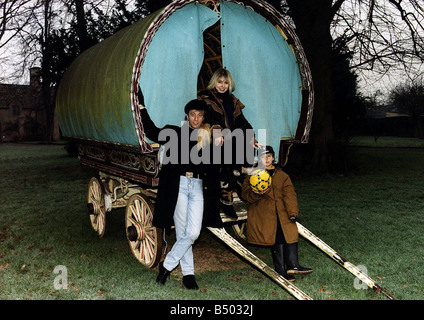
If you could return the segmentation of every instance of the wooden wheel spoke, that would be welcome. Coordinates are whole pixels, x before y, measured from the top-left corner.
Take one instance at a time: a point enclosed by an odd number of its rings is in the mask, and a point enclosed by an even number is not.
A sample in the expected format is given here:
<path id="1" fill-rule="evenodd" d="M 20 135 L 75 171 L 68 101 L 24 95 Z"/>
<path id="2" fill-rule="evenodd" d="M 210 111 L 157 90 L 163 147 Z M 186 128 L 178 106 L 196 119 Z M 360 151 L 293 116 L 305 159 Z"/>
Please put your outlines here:
<path id="1" fill-rule="evenodd" d="M 134 206 L 131 206 L 131 211 L 134 218 L 137 222 L 144 226 L 148 226 L 151 225 L 152 221 L 152 216 L 149 211 L 147 207 L 144 203 L 137 200 L 135 201 L 134 202 Z"/>
<path id="2" fill-rule="evenodd" d="M 92 193 L 95 200 L 97 201 L 101 198 L 100 197 L 101 192 L 98 184 L 97 183 L 93 183 L 92 186 Z"/>
<path id="3" fill-rule="evenodd" d="M 140 209 L 140 213 L 142 224 L 145 226 L 147 226 L 151 224 L 151 215 L 150 211 L 148 207 L 145 203 L 142 203 Z"/>
<path id="4" fill-rule="evenodd" d="M 135 200 L 133 205 L 130 206 L 132 214 L 137 222 L 142 222 L 142 216 L 140 212 L 140 201 L 136 200 Z"/>
<path id="5" fill-rule="evenodd" d="M 144 242 L 148 242 L 152 244 L 152 246 L 155 246 L 156 242 L 153 236 L 153 235 L 146 233 L 145 238 L 146 241 Z"/>
<path id="6" fill-rule="evenodd" d="M 146 220 L 146 216 L 145 214 L 146 210 L 146 206 L 145 206 L 144 202 L 140 204 L 139 205 L 139 210 L 140 222 L 144 225 Z"/>
<path id="7" fill-rule="evenodd" d="M 152 224 L 153 216 L 151 212 L 152 211 L 149 211 L 146 207 L 146 213 L 145 226 L 151 226 Z"/>
<path id="8" fill-rule="evenodd" d="M 99 215 L 97 217 L 97 224 L 98 230 L 103 231 L 103 230 L 105 219 L 104 211 L 101 211 Z"/>
<path id="9" fill-rule="evenodd" d="M 146 241 L 144 241 L 144 257 L 146 262 L 150 261 L 154 255 L 154 250 L 150 243 Z"/>
<path id="10" fill-rule="evenodd" d="M 128 220 L 131 224 L 132 225 L 136 225 L 137 223 L 138 222 L 131 217 L 129 217 Z"/>
<path id="11" fill-rule="evenodd" d="M 138 214 L 134 205 L 131 205 L 129 208 L 129 209 L 131 213 L 131 217 L 128 218 L 130 218 L 134 221 L 138 222 L 139 221 L 138 216 Z"/>
<path id="12" fill-rule="evenodd" d="M 140 261 L 141 261 L 145 262 L 144 255 L 145 250 L 144 246 L 144 242 L 142 241 L 140 241 L 139 249 L 139 253 Z"/>
<path id="13" fill-rule="evenodd" d="M 138 240 L 135 242 L 134 249 L 139 251 L 140 253 L 141 248 L 140 250 L 142 242 L 143 241 Z"/>
<path id="14" fill-rule="evenodd" d="M 131 248 L 133 252 L 136 250 L 137 250 L 137 246 L 139 245 L 139 240 L 137 240 L 129 242 Z"/>

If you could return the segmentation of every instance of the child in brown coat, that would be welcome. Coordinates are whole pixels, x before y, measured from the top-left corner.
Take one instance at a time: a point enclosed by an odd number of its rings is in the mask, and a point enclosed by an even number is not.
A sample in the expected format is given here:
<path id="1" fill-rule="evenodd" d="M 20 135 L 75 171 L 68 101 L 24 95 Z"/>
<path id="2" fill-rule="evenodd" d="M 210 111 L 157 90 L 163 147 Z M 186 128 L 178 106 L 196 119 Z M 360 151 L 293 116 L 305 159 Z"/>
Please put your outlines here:
<path id="1" fill-rule="evenodd" d="M 249 203 L 247 223 L 247 241 L 252 244 L 271 246 L 272 256 L 276 271 L 285 278 L 290 281 L 296 281 L 293 275 L 311 273 L 312 269 L 300 266 L 298 260 L 298 232 L 296 222 L 299 212 L 296 192 L 295 191 L 290 178 L 280 167 L 274 165 L 274 152 L 272 146 L 268 146 L 260 151 L 259 150 L 258 161 L 261 161 L 265 168 L 270 174 L 272 178 L 271 186 L 263 192 L 259 192 L 252 189 L 249 182 L 250 176 L 248 175 L 244 181 L 242 191 L 242 198 Z"/>

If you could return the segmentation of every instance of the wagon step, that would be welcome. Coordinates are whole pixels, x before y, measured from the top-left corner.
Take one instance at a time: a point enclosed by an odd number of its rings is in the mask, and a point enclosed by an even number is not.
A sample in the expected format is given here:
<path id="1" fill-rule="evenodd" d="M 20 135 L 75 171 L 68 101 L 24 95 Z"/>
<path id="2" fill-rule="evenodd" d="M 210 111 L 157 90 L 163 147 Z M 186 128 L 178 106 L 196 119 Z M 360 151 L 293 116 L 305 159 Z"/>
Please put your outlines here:
<path id="1" fill-rule="evenodd" d="M 297 299 L 300 300 L 311 300 L 313 299 L 295 286 L 289 281 L 280 275 L 274 270 L 253 254 L 226 232 L 224 228 L 217 228 L 207 227 L 211 232 L 220 239 L 232 249 L 244 258 L 254 265 L 261 271 L 267 275 L 281 286 Z"/>

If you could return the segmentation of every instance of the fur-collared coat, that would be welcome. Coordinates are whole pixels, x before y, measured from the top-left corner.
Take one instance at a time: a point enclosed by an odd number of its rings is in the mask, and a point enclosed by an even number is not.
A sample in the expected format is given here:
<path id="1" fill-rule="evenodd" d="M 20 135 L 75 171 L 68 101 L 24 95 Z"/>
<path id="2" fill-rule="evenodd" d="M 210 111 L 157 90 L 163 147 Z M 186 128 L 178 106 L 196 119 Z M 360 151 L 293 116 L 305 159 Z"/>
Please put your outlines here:
<path id="1" fill-rule="evenodd" d="M 211 125 L 211 129 L 217 128 L 222 129 L 229 128 L 228 119 L 223 106 L 222 100 L 219 98 L 215 89 L 210 90 L 206 90 L 202 92 L 198 95 L 198 99 L 202 99 L 211 107 L 205 115 L 204 123 L 208 123 Z M 234 128 L 239 128 L 244 130 L 253 128 L 243 115 L 242 110 L 245 106 L 241 101 L 232 94 L 229 94 L 230 98 L 233 104 L 233 110 Z"/>
<path id="2" fill-rule="evenodd" d="M 231 104 L 232 106 L 233 131 L 227 131 L 227 133 L 222 132 L 224 140 L 224 144 L 228 144 L 231 140 L 233 153 L 232 158 L 232 163 L 241 164 L 237 150 L 237 144 L 241 142 L 233 134 L 235 129 L 241 129 L 244 136 L 244 147 L 239 149 L 245 150 L 244 158 L 241 161 L 243 161 L 245 165 L 252 165 L 252 156 L 247 156 L 248 150 L 253 151 L 253 146 L 255 139 L 252 125 L 247 120 L 243 114 L 242 110 L 245 106 L 239 99 L 232 94 L 228 93 L 223 96 L 217 93 L 216 89 L 211 90 L 206 90 L 198 94 L 198 99 L 203 100 L 208 104 L 209 108 L 206 112 L 204 122 L 210 124 L 212 132 L 216 129 L 222 130 L 227 129 L 231 129 L 229 124 L 228 115 L 224 106 L 224 102 L 220 97 L 225 97 L 227 104 Z M 253 130 L 249 132 L 248 130 Z"/>
<path id="3" fill-rule="evenodd" d="M 277 226 L 277 217 L 282 227 L 285 239 L 287 243 L 293 243 L 298 242 L 298 232 L 297 225 L 289 219 L 290 215 L 298 216 L 299 212 L 297 198 L 297 196 L 290 178 L 287 174 L 283 172 L 281 168 L 276 167 L 272 179 L 271 187 L 267 193 L 260 195 L 253 192 L 249 184 L 250 174 L 245 178 L 242 189 L 242 198 L 249 203 L 247 223 L 247 241 L 252 244 L 263 245 L 273 245 L 275 241 Z"/>

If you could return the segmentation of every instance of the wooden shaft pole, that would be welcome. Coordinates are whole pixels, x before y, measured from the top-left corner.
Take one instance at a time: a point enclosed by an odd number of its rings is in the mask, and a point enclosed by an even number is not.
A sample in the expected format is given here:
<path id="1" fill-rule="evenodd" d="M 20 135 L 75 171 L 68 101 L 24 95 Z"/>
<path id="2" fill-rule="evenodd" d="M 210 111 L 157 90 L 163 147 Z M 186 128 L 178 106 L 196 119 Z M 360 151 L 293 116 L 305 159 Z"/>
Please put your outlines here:
<path id="1" fill-rule="evenodd" d="M 354 265 L 348 261 L 323 241 L 298 222 L 296 222 L 298 229 L 299 234 L 306 239 L 323 251 L 325 253 L 340 265 L 347 270 L 357 277 L 358 279 L 367 284 L 367 286 L 371 288 L 377 292 L 380 292 L 390 299 L 395 301 L 395 298 L 384 288 L 379 285 L 371 278 Z"/>
<path id="2" fill-rule="evenodd" d="M 231 248 L 244 258 L 254 265 L 261 271 L 267 275 L 285 289 L 298 300 L 311 300 L 313 299 L 295 286 L 289 281 L 280 275 L 252 253 L 227 233 L 224 228 L 216 228 L 208 227 L 209 230 Z"/>

